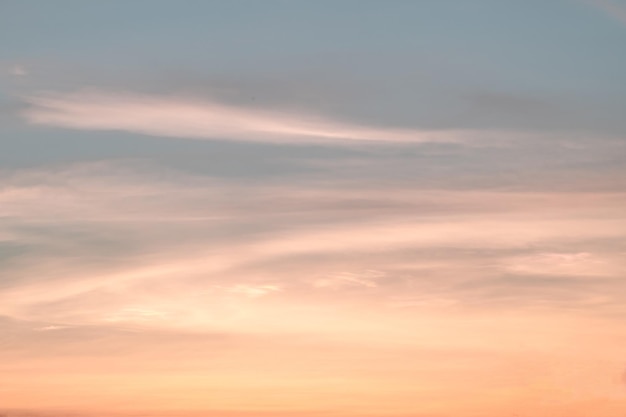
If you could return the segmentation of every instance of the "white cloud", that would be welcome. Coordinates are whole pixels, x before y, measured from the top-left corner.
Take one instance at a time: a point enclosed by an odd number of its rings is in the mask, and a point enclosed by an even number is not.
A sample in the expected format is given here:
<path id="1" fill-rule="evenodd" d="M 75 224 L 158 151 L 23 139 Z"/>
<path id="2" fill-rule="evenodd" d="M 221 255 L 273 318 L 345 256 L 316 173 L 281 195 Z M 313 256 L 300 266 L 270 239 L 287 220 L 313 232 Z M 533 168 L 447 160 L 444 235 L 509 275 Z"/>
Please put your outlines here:
<path id="1" fill-rule="evenodd" d="M 385 277 L 385 272 L 374 270 L 364 270 L 366 271 L 354 272 L 344 272 L 331 274 L 318 278 L 313 281 L 313 286 L 320 288 L 325 288 L 340 289 L 345 287 L 356 286 L 371 288 L 378 288 L 377 280 Z"/>
<path id="2" fill-rule="evenodd" d="M 115 130 L 167 137 L 282 142 L 330 142 L 353 141 L 378 141 L 416 143 L 437 141 L 442 142 L 457 142 L 465 140 L 468 132 L 433 132 L 405 129 L 368 127 L 348 122 L 335 121 L 322 116 L 286 111 L 266 110 L 255 108 L 236 107 L 210 100 L 200 100 L 176 97 L 145 95 L 133 93 L 113 93 L 94 90 L 87 90 L 69 94 L 57 93 L 41 94 L 25 99 L 32 106 L 22 114 L 30 123 L 75 129 L 96 130 Z"/>
<path id="3" fill-rule="evenodd" d="M 50 325 L 42 327 L 40 327 L 35 329 L 35 330 L 40 331 L 46 331 L 61 330 L 71 327 L 69 326 Z"/>
<path id="4" fill-rule="evenodd" d="M 510 272 L 522 274 L 543 275 L 570 277 L 606 277 L 617 276 L 626 271 L 626 263 L 622 261 L 623 254 L 615 254 L 611 256 L 606 255 L 602 256 L 586 252 L 564 253 L 552 253 L 548 252 L 516 257 L 505 261 L 505 269 Z"/>

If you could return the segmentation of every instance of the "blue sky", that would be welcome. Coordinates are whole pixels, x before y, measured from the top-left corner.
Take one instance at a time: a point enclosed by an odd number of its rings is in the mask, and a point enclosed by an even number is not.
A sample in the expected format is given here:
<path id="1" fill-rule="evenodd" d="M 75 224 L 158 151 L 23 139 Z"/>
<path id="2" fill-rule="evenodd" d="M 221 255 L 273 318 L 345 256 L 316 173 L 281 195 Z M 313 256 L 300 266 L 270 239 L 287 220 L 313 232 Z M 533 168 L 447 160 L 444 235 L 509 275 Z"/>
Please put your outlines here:
<path id="1" fill-rule="evenodd" d="M 0 412 L 93 415 L 234 416 L 437 417 L 518 415 L 522 417 L 619 417 L 626 412 L 623 351 L 624 342 L 626 194 L 626 2 L 617 0 L 211 1 L 53 1 L 0 1 Z"/>
<path id="2" fill-rule="evenodd" d="M 623 121 L 626 56 L 621 52 L 625 34 L 624 24 L 599 2 L 563 1 L 548 2 L 454 1 L 396 1 L 384 6 L 377 2 L 235 2 L 187 1 L 180 4 L 169 2 L 5 2 L 3 17 L 3 120 L 11 132 L 24 140 L 2 140 L 3 155 L 17 162 L 32 154 L 33 164 L 42 159 L 36 148 L 44 147 L 50 135 L 60 136 L 58 145 L 66 159 L 80 153 L 136 156 L 129 143 L 143 141 L 136 135 L 125 140 L 114 139 L 103 145 L 88 132 L 73 133 L 27 128 L 17 115 L 25 97 L 44 91 L 70 91 L 93 88 L 163 94 L 212 96 L 228 103 L 277 108 L 295 108 L 370 125 L 395 126 L 423 129 L 508 129 L 518 131 L 557 132 L 564 136 L 583 132 L 602 137 L 624 134 L 626 126 Z M 15 67 L 27 72 L 27 76 L 15 75 Z M 71 138 L 79 136 L 76 140 L 90 144 L 74 145 Z M 229 146 L 211 143 L 201 147 Z M 50 151 L 51 162 L 58 152 Z"/>
<path id="3" fill-rule="evenodd" d="M 623 105 L 625 60 L 623 52 L 624 24 L 592 2 L 562 1 L 472 1 L 397 1 L 385 6 L 376 1 L 306 2 L 238 2 L 186 1 L 177 6 L 170 2 L 5 2 L 3 17 L 3 62 L 7 65 L 34 66 L 29 83 L 6 80 L 9 88 L 28 94 L 29 84 L 41 88 L 72 88 L 72 81 L 91 84 L 139 83 L 151 91 L 216 87 L 212 83 L 225 83 L 242 93 L 277 89 L 282 79 L 292 91 L 281 94 L 306 95 L 306 84 L 315 83 L 317 88 L 340 89 L 333 101 L 346 100 L 345 108 L 358 103 L 368 87 L 385 102 L 377 105 L 368 96 L 353 116 L 386 118 L 398 123 L 441 127 L 477 123 L 467 112 L 477 97 L 494 96 L 514 107 L 517 100 L 539 101 L 563 113 L 556 128 L 567 129 L 569 124 L 581 123 L 588 129 L 602 129 L 601 125 L 612 122 L 612 129 L 623 129 L 615 109 Z M 490 117 L 478 113 L 482 125 L 514 124 L 515 128 L 542 125 L 536 114 L 524 120 L 506 114 Z M 303 101 L 306 97 L 283 97 Z"/>

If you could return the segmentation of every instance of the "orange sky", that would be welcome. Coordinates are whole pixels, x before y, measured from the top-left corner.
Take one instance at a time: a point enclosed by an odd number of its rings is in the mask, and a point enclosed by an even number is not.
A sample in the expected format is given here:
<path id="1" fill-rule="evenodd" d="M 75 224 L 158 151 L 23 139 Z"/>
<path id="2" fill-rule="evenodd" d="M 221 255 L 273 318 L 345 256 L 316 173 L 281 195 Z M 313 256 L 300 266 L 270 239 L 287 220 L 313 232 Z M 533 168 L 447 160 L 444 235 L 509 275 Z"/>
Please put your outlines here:
<path id="1" fill-rule="evenodd" d="M 6 328 L 0 375 L 4 408 L 64 412 L 129 414 L 153 410 L 164 415 L 222 415 L 443 416 L 500 416 L 513 411 L 520 416 L 587 416 L 591 408 L 607 417 L 620 415 L 626 405 L 623 380 L 626 333 L 616 301 L 625 264 L 622 250 L 613 243 L 622 236 L 624 195 L 612 193 L 563 193 L 428 191 L 416 194 L 404 189 L 350 188 L 311 185 L 307 192 L 281 187 L 241 187 L 232 196 L 218 183 L 179 178 L 164 184 L 133 176 L 101 178 L 99 166 L 46 174 L 49 185 L 33 187 L 17 176 L 1 194 L 3 212 L 19 224 L 57 225 L 77 231 L 86 224 L 97 238 L 82 249 L 80 241 L 60 240 L 54 235 L 19 235 L 65 255 L 39 255 L 38 263 L 16 260 L 6 266 L 19 283 L 3 290 L 0 297 Z M 111 264 L 98 251 L 116 251 L 105 245 L 123 245 L 119 233 L 131 242 L 124 257 Z M 248 224 L 244 232 L 224 234 L 219 228 L 231 229 L 244 219 Z M 249 213 L 260 228 L 250 233 Z M 370 208 L 367 202 L 385 201 L 387 206 Z M 50 201 L 43 213 L 38 202 Z M 346 211 L 352 200 L 360 203 Z"/>
<path id="2" fill-rule="evenodd" d="M 625 417 L 626 407 L 626 0 L 100 0 L 0 0 L 0 417 Z"/>

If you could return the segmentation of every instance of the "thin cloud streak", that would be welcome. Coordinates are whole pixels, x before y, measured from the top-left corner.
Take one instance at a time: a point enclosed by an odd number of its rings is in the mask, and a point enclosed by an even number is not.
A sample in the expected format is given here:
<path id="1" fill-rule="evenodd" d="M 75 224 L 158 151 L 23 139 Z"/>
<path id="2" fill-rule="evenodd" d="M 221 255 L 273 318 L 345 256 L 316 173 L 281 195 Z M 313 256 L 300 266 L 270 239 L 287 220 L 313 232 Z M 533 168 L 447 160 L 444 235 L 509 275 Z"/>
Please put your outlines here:
<path id="1" fill-rule="evenodd" d="M 31 107 L 23 111 L 23 115 L 29 122 L 35 124 L 85 130 L 113 130 L 168 137 L 217 140 L 234 140 L 297 143 L 337 143 L 354 141 L 373 142 L 421 143 L 428 142 L 455 142 L 464 141 L 473 134 L 469 132 L 434 132 L 406 129 L 368 127 L 347 122 L 335 121 L 322 116 L 286 111 L 273 111 L 254 108 L 236 107 L 215 101 L 163 96 L 145 95 L 125 92 L 115 93 L 92 90 L 85 90 L 73 93 L 52 93 L 36 95 L 25 99 Z"/>

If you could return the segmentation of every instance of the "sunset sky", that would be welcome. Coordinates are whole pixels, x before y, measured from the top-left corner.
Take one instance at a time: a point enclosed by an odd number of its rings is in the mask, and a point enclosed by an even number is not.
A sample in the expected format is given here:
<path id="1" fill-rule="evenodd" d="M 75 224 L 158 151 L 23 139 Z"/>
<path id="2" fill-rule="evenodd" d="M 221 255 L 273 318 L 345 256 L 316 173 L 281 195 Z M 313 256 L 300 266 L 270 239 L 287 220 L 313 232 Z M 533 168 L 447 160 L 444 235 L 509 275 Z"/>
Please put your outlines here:
<path id="1" fill-rule="evenodd" d="M 626 407 L 626 0 L 0 0 L 0 417 L 624 417 Z"/>

